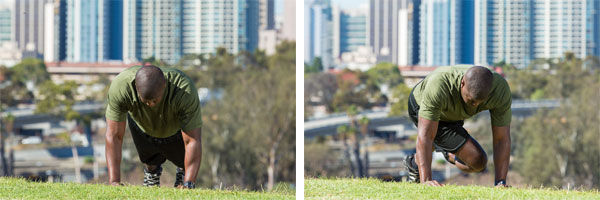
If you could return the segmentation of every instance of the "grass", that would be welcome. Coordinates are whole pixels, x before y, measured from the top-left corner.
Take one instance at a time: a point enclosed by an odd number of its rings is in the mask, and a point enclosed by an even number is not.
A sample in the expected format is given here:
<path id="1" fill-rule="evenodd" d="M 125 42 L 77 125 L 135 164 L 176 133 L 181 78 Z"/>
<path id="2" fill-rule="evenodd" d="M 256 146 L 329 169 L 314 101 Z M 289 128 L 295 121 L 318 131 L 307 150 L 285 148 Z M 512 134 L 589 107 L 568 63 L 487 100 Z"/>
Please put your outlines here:
<path id="1" fill-rule="evenodd" d="M 448 185 L 441 187 L 431 187 L 419 184 L 400 182 L 383 182 L 377 179 L 323 179 L 307 178 L 305 181 L 305 199 L 504 199 L 600 199 L 600 191 L 583 191 L 547 189 L 521 188 L 498 188 L 478 186 L 464 186 Z"/>
<path id="2" fill-rule="evenodd" d="M 0 178 L 0 199 L 92 199 L 294 199 L 295 195 L 291 191 L 257 192 L 238 190 L 221 190 L 199 189 L 187 190 L 163 187 L 158 188 L 154 187 L 132 186 L 113 186 L 98 184 L 57 183 L 49 183 L 31 182 L 23 179 L 13 178 Z"/>

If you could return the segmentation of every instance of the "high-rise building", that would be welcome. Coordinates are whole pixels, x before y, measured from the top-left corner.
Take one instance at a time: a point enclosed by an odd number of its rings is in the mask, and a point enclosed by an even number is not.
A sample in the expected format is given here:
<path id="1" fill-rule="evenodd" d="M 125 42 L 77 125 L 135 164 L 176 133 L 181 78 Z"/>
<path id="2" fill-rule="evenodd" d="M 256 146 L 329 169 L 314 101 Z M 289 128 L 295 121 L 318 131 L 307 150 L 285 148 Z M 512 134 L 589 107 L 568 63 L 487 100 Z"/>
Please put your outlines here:
<path id="1" fill-rule="evenodd" d="M 559 1 L 543 0 L 521 1 L 497 0 L 478 0 L 475 4 L 475 63 L 490 65 L 497 62 L 504 61 L 521 68 L 528 66 L 532 60 L 543 58 L 553 58 L 562 57 L 564 53 L 568 51 L 574 53 L 579 59 L 591 55 L 600 56 L 597 45 L 600 39 L 598 35 L 599 12 L 597 0 L 571 0 Z"/>
<path id="2" fill-rule="evenodd" d="M 281 33 L 281 39 L 294 41 L 296 38 L 296 23 L 295 6 L 296 8 L 295 0 L 283 0 L 284 8 L 285 12 L 284 12 L 282 28 Z"/>
<path id="3" fill-rule="evenodd" d="M 307 0 L 305 3 L 305 12 L 304 16 L 305 18 L 304 29 L 305 33 L 304 46 L 305 50 L 304 55 L 304 62 L 309 63 L 318 57 L 320 58 L 323 66 L 327 68 L 332 66 L 332 43 L 331 9 L 330 2 L 327 0 Z"/>
<path id="4" fill-rule="evenodd" d="M 377 62 L 387 62 L 398 63 L 398 18 L 398 12 L 402 1 L 398 0 L 369 0 L 369 44 L 377 58 Z"/>
<path id="5" fill-rule="evenodd" d="M 221 1 L 203 0 L 166 0 L 152 1 L 124 0 L 123 8 L 123 59 L 127 62 L 133 62 L 152 57 L 171 63 L 178 62 L 183 55 L 188 54 L 214 53 L 216 49 L 222 47 L 233 53 L 237 53 L 243 50 L 253 51 L 258 45 L 259 13 L 259 0 L 225 0 Z"/>
<path id="6" fill-rule="evenodd" d="M 9 6 L 4 5 L 0 5 L 0 42 L 6 41 L 10 41 L 11 39 L 11 25 L 12 27 L 11 18 L 11 11 Z"/>
<path id="7" fill-rule="evenodd" d="M 14 6 L 12 10 L 12 18 L 14 25 L 12 32 L 15 43 L 16 41 L 18 49 L 24 50 L 25 57 L 35 57 L 42 58 L 44 51 L 44 5 L 52 0 L 15 0 L 12 6 Z"/>
<path id="8" fill-rule="evenodd" d="M 474 43 L 473 38 L 474 24 L 473 14 L 474 10 L 473 1 L 430 0 L 432 1 L 422 1 L 420 7 L 419 63 L 422 65 L 431 66 L 462 64 L 473 64 L 473 53 Z"/>
<path id="9" fill-rule="evenodd" d="M 67 35 L 66 36 L 67 8 L 67 0 L 53 0 L 52 2 L 48 2 L 45 6 L 44 19 L 44 44 L 44 61 L 49 62 L 53 62 L 66 60 L 66 53 L 67 45 L 66 41 Z"/>
<path id="10" fill-rule="evenodd" d="M 420 0 L 413 0 L 411 1 L 405 1 L 401 2 L 400 8 L 398 12 L 398 30 L 398 59 L 397 64 L 403 66 L 414 65 L 418 64 L 419 54 L 419 32 L 420 28 L 419 23 L 419 12 Z"/>
<path id="11" fill-rule="evenodd" d="M 355 51 L 360 47 L 367 46 L 368 41 L 367 32 L 367 15 L 365 11 L 359 9 L 353 10 L 340 10 L 338 6 L 334 6 L 332 10 L 332 19 L 333 27 L 332 34 L 333 43 L 332 54 L 334 58 L 339 59 L 343 52 L 348 52 Z"/>
<path id="12" fill-rule="evenodd" d="M 66 61 L 73 62 L 94 62 L 112 60 L 121 60 L 122 43 L 121 39 L 122 35 L 122 22 L 121 13 L 122 4 L 112 0 L 67 0 L 66 3 L 66 47 Z M 58 12 L 53 16 L 59 16 Z"/>
<path id="13" fill-rule="evenodd" d="M 259 29 L 262 30 L 270 30 L 275 28 L 275 20 L 274 9 L 275 5 L 274 0 L 259 0 L 259 13 L 260 25 Z"/>

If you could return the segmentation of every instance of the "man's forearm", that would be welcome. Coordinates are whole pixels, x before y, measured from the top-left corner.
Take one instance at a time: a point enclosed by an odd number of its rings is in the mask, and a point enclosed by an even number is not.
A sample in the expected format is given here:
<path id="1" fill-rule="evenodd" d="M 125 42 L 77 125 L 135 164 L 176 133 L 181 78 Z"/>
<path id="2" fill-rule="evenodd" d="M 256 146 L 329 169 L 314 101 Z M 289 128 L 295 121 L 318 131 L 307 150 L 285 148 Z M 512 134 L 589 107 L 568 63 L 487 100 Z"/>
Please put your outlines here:
<path id="1" fill-rule="evenodd" d="M 106 141 L 106 145 L 105 147 L 107 164 L 108 168 L 109 178 L 109 182 L 112 183 L 116 183 L 120 182 L 120 164 L 122 156 L 121 154 L 122 142 L 123 142 L 122 138 L 117 137 L 115 136 L 111 136 L 111 134 L 107 132 Z"/>
<path id="2" fill-rule="evenodd" d="M 502 180 L 506 180 L 509 166 L 510 158 L 511 143 L 510 132 L 510 126 L 506 126 L 500 127 L 492 126 L 493 138 L 494 158 L 495 176 L 495 180 L 498 181 Z"/>
<path id="3" fill-rule="evenodd" d="M 188 181 L 195 182 L 198 171 L 201 164 L 202 152 L 202 145 L 200 140 L 194 140 L 196 141 L 191 141 L 187 143 L 185 147 L 186 151 L 184 163 L 185 165 L 185 176 L 184 181 Z"/>
<path id="4" fill-rule="evenodd" d="M 495 180 L 506 180 L 508 168 L 509 167 L 510 153 L 511 143 L 510 138 L 506 138 L 501 141 L 494 142 L 493 149 L 494 147 L 494 156 L 495 176 Z"/>
<path id="5" fill-rule="evenodd" d="M 421 182 L 425 182 L 431 180 L 432 180 L 431 164 L 432 160 L 432 141 L 425 138 L 419 135 L 417 138 L 416 155 L 416 160 L 415 160 L 418 166 L 420 178 Z"/>

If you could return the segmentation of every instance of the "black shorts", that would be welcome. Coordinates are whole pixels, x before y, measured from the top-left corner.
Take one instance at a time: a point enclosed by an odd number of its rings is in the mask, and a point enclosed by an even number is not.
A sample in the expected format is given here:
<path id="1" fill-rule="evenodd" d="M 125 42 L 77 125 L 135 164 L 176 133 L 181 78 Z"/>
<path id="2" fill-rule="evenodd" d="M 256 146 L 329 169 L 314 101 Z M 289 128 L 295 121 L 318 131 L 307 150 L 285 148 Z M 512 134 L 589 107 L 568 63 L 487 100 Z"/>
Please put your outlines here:
<path id="1" fill-rule="evenodd" d="M 434 140 L 433 144 L 437 152 L 445 152 L 456 153 L 466 142 L 470 136 L 467 131 L 463 127 L 464 121 L 459 121 L 449 122 L 443 121 L 439 121 L 438 129 Z M 408 102 L 408 107 L 409 117 L 418 128 L 418 118 L 419 106 L 416 101 L 413 94 L 414 88 L 410 94 Z"/>
<path id="2" fill-rule="evenodd" d="M 155 165 L 155 166 L 163 164 L 167 160 L 168 160 L 175 164 L 177 167 L 184 168 L 185 148 L 181 131 L 176 132 L 174 135 L 166 138 L 159 138 L 153 137 L 143 132 L 132 119 L 128 115 L 128 123 L 133 140 L 141 162 L 148 165 Z"/>

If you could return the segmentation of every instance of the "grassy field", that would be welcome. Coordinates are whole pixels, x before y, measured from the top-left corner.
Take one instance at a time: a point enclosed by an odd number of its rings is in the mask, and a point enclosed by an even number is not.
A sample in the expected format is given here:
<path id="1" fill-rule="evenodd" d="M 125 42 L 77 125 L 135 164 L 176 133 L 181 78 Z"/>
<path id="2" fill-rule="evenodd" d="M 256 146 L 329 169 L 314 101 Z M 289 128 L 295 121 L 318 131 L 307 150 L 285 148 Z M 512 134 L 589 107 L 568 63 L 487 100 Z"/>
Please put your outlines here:
<path id="1" fill-rule="evenodd" d="M 0 178 L 0 199 L 295 199 L 295 194 L 289 190 L 270 192 L 255 192 L 236 190 L 217 190 L 201 189 L 187 190 L 163 187 L 159 188 L 152 188 L 140 186 L 113 186 L 97 184 L 56 183 L 40 183 L 27 181 L 23 179 L 9 178 Z"/>
<path id="2" fill-rule="evenodd" d="M 416 199 L 510 199 L 600 199 L 600 192 L 596 191 L 574 191 L 546 189 L 505 188 L 499 188 L 476 186 L 465 186 L 447 185 L 443 187 L 430 187 L 418 184 L 399 182 L 383 182 L 377 179 L 316 179 L 310 178 L 305 180 L 305 199 Z"/>

